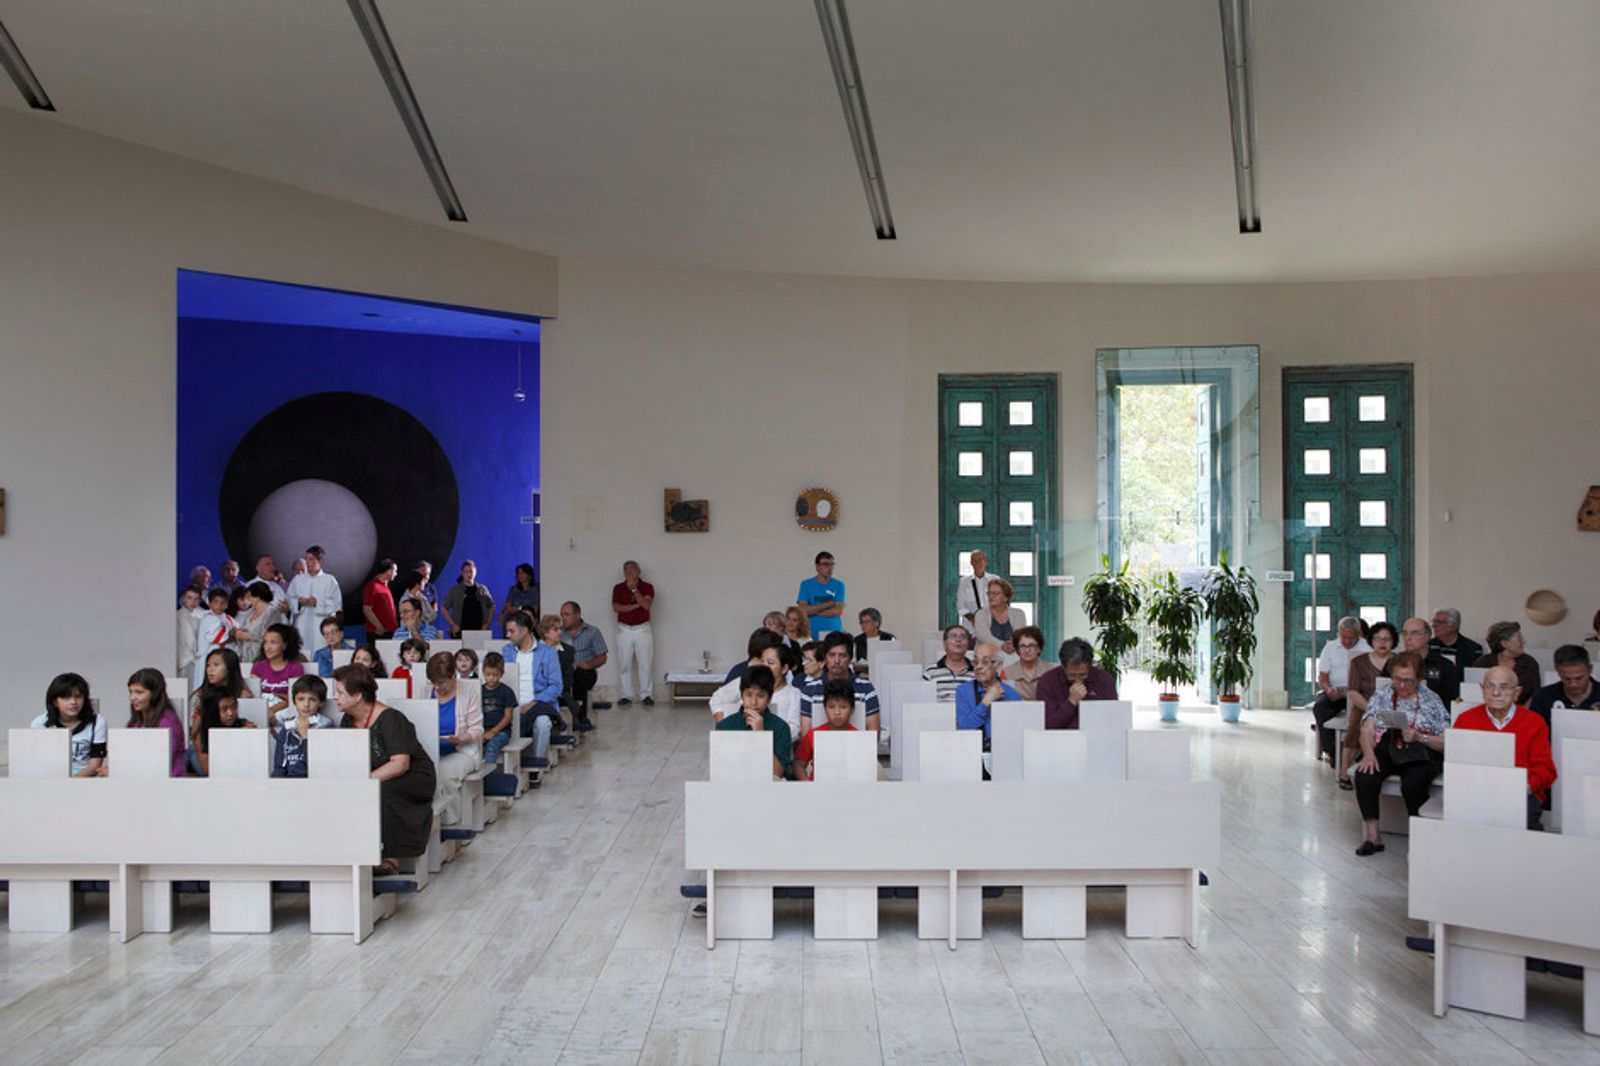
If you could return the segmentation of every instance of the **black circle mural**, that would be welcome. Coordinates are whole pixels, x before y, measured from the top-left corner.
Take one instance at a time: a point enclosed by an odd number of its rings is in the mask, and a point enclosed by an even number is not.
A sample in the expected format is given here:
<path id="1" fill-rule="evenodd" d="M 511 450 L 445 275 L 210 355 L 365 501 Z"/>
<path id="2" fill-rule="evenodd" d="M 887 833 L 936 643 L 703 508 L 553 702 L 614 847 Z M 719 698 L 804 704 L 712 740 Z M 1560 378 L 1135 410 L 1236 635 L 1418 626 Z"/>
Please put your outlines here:
<path id="1" fill-rule="evenodd" d="M 220 528 L 229 553 L 251 574 L 255 557 L 270 552 L 287 577 L 294 559 L 315 542 L 327 550 L 326 568 L 338 578 L 346 603 L 345 622 L 359 621 L 361 588 L 378 558 L 394 558 L 404 572 L 416 560 L 429 559 L 438 569 L 453 551 L 460 517 L 460 499 L 456 476 L 441 444 L 422 422 L 392 403 L 358 392 L 325 392 L 298 398 L 264 415 L 241 439 L 227 464 L 219 496 Z"/>

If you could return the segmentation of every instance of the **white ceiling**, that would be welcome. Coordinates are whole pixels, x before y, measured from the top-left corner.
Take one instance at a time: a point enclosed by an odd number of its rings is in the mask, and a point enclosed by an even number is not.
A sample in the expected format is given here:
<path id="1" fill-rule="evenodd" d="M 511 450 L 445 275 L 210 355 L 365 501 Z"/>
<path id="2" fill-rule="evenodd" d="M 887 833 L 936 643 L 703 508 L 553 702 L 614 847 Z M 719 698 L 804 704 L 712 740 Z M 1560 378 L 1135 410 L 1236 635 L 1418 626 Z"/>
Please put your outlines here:
<path id="1" fill-rule="evenodd" d="M 1210 281 L 1472 274 L 1600 266 L 1600 4 L 1586 0 L 1257 0 L 1256 40 L 1262 234 L 1238 234 L 1218 10 L 1211 0 L 854 0 L 849 9 L 900 240 L 875 240 L 813 7 L 809 0 L 381 0 L 381 9 L 471 220 L 459 229 L 547 252 L 778 271 L 999 280 Z M 346 5 L 335 0 L 160 0 L 0 0 L 0 15 L 70 124 L 447 226 Z M 8 83 L 0 81 L 0 106 L 24 108 Z"/>

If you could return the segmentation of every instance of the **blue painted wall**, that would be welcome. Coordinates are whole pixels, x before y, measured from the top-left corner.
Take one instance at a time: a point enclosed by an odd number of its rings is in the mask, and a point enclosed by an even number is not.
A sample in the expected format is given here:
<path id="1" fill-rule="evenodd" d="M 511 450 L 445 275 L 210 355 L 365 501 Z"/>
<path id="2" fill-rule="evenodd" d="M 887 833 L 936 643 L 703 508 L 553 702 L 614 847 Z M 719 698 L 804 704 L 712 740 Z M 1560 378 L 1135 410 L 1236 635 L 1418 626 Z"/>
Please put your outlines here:
<path id="1" fill-rule="evenodd" d="M 178 319 L 177 566 L 174 588 L 182 587 L 192 566 L 203 563 L 215 572 L 227 555 L 217 509 L 223 474 L 236 445 L 259 419 L 289 401 L 315 393 L 345 391 L 368 394 L 403 408 L 427 427 L 442 446 L 454 470 L 460 494 L 460 525 L 449 559 L 433 560 L 440 589 L 454 581 L 462 559 L 473 558 L 498 605 L 519 561 L 532 561 L 538 571 L 536 527 L 522 523 L 539 485 L 539 347 L 537 341 L 522 344 L 522 383 L 528 399 L 520 404 L 511 397 L 517 382 L 517 345 L 506 341 L 282 325 L 186 317 Z M 279 560 L 286 574 L 291 560 Z M 247 574 L 252 562 L 240 559 Z M 414 560 L 398 559 L 403 569 Z"/>

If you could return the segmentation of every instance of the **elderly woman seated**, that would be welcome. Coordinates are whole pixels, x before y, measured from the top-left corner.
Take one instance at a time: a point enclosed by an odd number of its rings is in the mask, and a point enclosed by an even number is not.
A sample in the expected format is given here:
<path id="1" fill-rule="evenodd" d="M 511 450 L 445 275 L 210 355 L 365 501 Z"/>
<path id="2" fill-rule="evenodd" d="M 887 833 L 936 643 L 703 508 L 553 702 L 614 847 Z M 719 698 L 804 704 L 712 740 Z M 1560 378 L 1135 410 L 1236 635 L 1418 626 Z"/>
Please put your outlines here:
<path id="1" fill-rule="evenodd" d="M 1431 782 L 1443 769 L 1444 734 L 1451 721 L 1442 701 L 1420 681 L 1424 662 L 1418 653 L 1406 650 L 1388 662 L 1391 687 L 1374 692 L 1360 727 L 1361 761 L 1353 768 L 1356 794 L 1364 823 L 1364 840 L 1355 853 L 1362 858 L 1384 850 L 1379 825 L 1381 788 L 1387 776 L 1400 775 L 1402 793 L 1409 815 L 1415 817 L 1429 797 Z"/>
<path id="2" fill-rule="evenodd" d="M 1513 671 L 1520 687 L 1519 701 L 1530 702 L 1542 686 L 1542 675 L 1537 660 L 1525 653 L 1525 644 L 1519 623 L 1512 621 L 1501 621 L 1490 626 L 1486 638 L 1489 650 L 1471 665 L 1481 668 L 1505 667 Z"/>
<path id="3" fill-rule="evenodd" d="M 997 644 L 1005 655 L 1015 655 L 1015 634 L 1017 630 L 1027 625 L 1028 620 L 1020 610 L 1012 607 L 1011 603 L 1014 593 L 1013 586 L 1003 578 L 994 578 L 988 585 L 986 592 L 987 607 L 977 612 L 974 622 L 973 630 L 976 642 Z"/>
<path id="4" fill-rule="evenodd" d="M 410 721 L 402 713 L 377 701 L 376 679 L 366 666 L 348 665 L 334 672 L 334 699 L 341 714 L 340 727 L 369 730 L 370 776 L 380 782 L 380 808 L 383 863 L 379 868 L 384 874 L 399 871 L 400 859 L 423 855 L 428 845 L 436 780 L 434 760 L 423 748 Z"/>

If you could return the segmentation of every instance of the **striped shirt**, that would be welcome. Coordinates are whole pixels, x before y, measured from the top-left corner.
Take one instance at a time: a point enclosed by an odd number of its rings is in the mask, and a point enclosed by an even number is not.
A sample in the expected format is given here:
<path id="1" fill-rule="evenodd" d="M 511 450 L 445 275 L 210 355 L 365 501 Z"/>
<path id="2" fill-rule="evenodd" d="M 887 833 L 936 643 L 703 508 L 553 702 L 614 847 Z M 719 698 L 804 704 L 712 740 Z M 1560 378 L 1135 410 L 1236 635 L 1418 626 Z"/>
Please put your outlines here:
<path id="1" fill-rule="evenodd" d="M 934 665 L 927 668 L 922 673 L 923 681 L 935 681 L 938 702 L 954 702 L 957 691 L 963 683 L 973 680 L 973 672 L 969 663 L 966 669 L 960 673 L 952 672 L 946 664 L 946 657 L 941 657 Z"/>
<path id="2" fill-rule="evenodd" d="M 814 678 L 808 678 L 800 685 L 801 707 L 800 714 L 803 719 L 823 720 L 826 716 L 824 706 L 824 691 L 827 678 L 824 674 Z M 852 680 L 856 705 L 864 707 L 865 717 L 870 718 L 880 713 L 879 698 L 873 685 L 864 677 L 854 676 Z"/>

